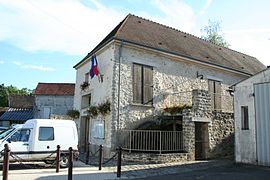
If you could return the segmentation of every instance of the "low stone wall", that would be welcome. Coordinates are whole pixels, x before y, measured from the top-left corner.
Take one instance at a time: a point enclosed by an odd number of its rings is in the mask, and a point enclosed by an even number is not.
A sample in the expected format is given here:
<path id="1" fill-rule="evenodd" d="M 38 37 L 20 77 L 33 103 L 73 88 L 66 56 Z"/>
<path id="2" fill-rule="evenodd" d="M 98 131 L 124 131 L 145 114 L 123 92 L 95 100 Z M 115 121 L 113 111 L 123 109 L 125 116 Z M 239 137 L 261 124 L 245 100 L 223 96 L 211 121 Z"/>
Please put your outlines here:
<path id="1" fill-rule="evenodd" d="M 148 153 L 137 153 L 133 152 L 131 153 L 123 151 L 123 161 L 133 162 L 148 163 L 168 163 L 175 162 L 191 160 L 188 153 L 170 153 L 166 154 Z"/>

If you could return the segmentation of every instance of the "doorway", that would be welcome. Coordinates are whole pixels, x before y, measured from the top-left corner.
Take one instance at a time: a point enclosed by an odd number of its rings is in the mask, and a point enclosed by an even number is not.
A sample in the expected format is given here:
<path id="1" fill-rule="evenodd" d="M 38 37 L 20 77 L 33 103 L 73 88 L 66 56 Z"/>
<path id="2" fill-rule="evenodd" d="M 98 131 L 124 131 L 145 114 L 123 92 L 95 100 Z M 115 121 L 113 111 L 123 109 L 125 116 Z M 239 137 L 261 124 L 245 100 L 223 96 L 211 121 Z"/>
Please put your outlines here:
<path id="1" fill-rule="evenodd" d="M 198 160 L 204 160 L 208 158 L 209 142 L 208 124 L 209 123 L 203 122 L 195 122 L 195 159 Z"/>
<path id="2" fill-rule="evenodd" d="M 89 141 L 89 127 L 90 129 L 89 124 L 90 124 L 89 122 L 89 118 L 85 117 L 81 117 L 80 128 L 81 129 L 80 136 L 80 152 L 83 153 L 87 152 L 87 151 L 89 147 L 88 145 Z"/>

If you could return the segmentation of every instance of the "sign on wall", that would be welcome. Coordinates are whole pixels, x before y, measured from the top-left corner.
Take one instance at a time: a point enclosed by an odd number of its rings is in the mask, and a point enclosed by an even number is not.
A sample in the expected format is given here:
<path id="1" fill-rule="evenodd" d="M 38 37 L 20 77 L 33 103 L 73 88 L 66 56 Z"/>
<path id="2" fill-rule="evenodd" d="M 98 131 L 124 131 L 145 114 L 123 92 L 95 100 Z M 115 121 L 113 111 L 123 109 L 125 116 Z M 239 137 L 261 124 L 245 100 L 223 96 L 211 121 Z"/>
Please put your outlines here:
<path id="1" fill-rule="evenodd" d="M 102 120 L 95 120 L 94 122 L 93 120 L 92 129 L 92 137 L 97 138 L 104 139 L 104 121 Z"/>

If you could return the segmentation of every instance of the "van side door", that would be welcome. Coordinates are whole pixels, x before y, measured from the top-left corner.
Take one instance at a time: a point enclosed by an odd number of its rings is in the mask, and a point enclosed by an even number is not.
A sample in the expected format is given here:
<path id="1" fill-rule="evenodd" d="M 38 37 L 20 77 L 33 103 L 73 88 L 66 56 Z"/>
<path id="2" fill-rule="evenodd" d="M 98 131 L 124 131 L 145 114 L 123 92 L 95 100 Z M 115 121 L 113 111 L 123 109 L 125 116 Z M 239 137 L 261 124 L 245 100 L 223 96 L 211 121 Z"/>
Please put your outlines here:
<path id="1" fill-rule="evenodd" d="M 52 154 L 56 155 L 55 154 L 56 150 L 55 137 L 55 131 L 54 127 L 44 126 L 39 126 L 38 129 L 37 135 L 35 143 L 34 152 L 31 156 L 31 159 L 38 160 L 42 160 L 48 158 L 46 157 L 51 157 Z"/>
<path id="2" fill-rule="evenodd" d="M 11 151 L 11 158 L 15 157 L 15 159 L 17 158 L 21 160 L 28 160 L 29 158 L 29 145 L 31 133 L 31 129 L 19 129 L 6 140 L 9 142 L 9 146 Z"/>

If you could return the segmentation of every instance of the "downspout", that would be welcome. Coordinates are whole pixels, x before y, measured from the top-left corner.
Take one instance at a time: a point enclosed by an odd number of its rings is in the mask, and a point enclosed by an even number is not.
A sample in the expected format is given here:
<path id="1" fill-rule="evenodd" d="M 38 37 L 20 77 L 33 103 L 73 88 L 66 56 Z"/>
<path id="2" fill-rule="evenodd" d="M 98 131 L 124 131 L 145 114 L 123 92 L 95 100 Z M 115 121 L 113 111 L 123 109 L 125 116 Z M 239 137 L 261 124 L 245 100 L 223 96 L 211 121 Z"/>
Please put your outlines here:
<path id="1" fill-rule="evenodd" d="M 121 81 L 120 83 L 121 77 L 121 65 L 122 53 L 123 41 L 121 41 L 119 49 L 119 55 L 118 64 L 119 62 L 118 67 L 118 76 L 119 74 L 118 81 L 118 111 L 117 115 L 118 113 L 117 122 L 117 130 L 120 130 L 120 89 Z"/>

